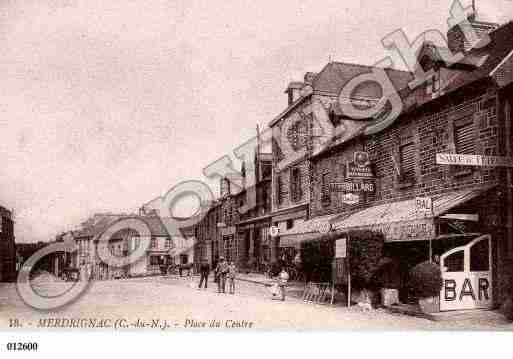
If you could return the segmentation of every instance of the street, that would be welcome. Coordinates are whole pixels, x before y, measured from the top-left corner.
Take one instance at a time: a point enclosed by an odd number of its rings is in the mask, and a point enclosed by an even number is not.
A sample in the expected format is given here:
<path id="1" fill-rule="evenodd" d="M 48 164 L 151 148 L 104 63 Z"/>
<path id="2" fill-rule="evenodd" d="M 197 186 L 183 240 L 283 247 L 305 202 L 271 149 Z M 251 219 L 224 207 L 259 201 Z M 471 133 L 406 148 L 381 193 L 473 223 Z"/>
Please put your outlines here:
<path id="1" fill-rule="evenodd" d="M 46 328 L 71 330 L 89 329 L 150 329 L 169 330 L 184 329 L 188 330 L 233 329 L 238 330 L 259 329 L 306 330 L 314 329 L 325 330 L 341 329 L 346 330 L 394 330 L 415 329 L 419 330 L 480 329 L 511 330 L 511 324 L 491 320 L 434 322 L 424 319 L 389 313 L 380 309 L 364 311 L 356 306 L 350 308 L 308 304 L 296 298 L 289 298 L 284 302 L 272 300 L 268 290 L 264 286 L 237 280 L 237 291 L 236 295 L 218 294 L 214 283 L 210 280 L 208 289 L 197 290 L 197 277 L 186 278 L 168 277 L 148 277 L 135 279 L 93 282 L 89 289 L 72 304 L 53 312 L 39 312 L 25 305 L 19 297 L 14 284 L 0 283 L 0 329 L 7 329 L 15 323 L 21 328 L 36 329 Z M 46 280 L 38 283 L 38 290 L 47 295 L 54 295 L 66 288 L 70 283 Z M 115 328 L 115 322 L 120 326 Z"/>

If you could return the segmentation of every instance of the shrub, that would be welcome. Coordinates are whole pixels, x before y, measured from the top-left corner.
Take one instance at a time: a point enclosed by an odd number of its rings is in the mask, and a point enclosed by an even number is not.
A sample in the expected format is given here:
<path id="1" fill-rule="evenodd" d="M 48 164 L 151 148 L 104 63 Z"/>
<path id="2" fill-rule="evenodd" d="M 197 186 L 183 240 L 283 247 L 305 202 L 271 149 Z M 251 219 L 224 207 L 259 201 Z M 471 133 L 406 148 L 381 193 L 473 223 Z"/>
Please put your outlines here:
<path id="1" fill-rule="evenodd" d="M 382 233 L 368 230 L 361 230 L 347 233 L 349 238 L 348 251 L 350 266 L 350 271 L 353 285 L 357 288 L 366 288 L 370 289 L 379 286 L 375 279 L 375 275 L 382 263 L 383 250 L 384 244 L 384 237 Z"/>
<path id="2" fill-rule="evenodd" d="M 416 297 L 423 298 L 437 296 L 442 288 L 442 278 L 439 265 L 427 261 L 419 264 L 412 268 L 409 276 L 408 285 Z"/>
<path id="3" fill-rule="evenodd" d="M 350 263 L 350 270 L 352 278 L 352 285 L 357 288 L 370 288 L 375 286 L 374 275 L 381 264 L 381 260 L 383 252 L 384 238 L 382 233 L 365 230 L 359 230 L 346 233 L 349 240 L 347 249 Z M 320 240 L 301 242 L 301 258 L 302 268 L 306 276 L 307 281 L 329 282 L 332 278 L 331 276 L 332 268 L 331 264 L 335 253 L 335 240 L 340 237 L 338 234 L 334 235 L 329 234 Z"/>
<path id="4" fill-rule="evenodd" d="M 312 241 L 306 241 L 301 243 L 301 261 L 303 270 L 307 281 L 323 282 L 327 282 L 331 280 L 331 263 L 334 256 L 333 240 L 327 237 L 320 240 Z"/>
<path id="5" fill-rule="evenodd" d="M 378 267 L 374 274 L 372 281 L 374 283 L 381 288 L 395 289 L 399 289 L 401 285 L 401 280 L 399 270 L 399 263 L 395 260 L 391 258 L 387 257 L 382 257 L 379 262 Z"/>

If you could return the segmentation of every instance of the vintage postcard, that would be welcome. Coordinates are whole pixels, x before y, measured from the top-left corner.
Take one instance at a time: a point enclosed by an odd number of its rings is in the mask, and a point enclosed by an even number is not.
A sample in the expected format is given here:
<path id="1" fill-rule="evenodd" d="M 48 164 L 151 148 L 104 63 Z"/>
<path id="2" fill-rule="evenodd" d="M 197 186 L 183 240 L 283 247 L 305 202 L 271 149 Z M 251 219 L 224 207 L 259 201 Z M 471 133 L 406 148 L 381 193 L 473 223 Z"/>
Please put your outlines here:
<path id="1" fill-rule="evenodd" d="M 508 0 L 252 1 L 157 1 L 13 0 L 0 2 L 0 332 L 16 336 L 28 332 L 149 332 L 307 330 L 439 331 L 446 330 L 512 331 L 513 323 L 513 2 Z M 4 352 L 38 351 L 38 341 L 0 340 Z"/>

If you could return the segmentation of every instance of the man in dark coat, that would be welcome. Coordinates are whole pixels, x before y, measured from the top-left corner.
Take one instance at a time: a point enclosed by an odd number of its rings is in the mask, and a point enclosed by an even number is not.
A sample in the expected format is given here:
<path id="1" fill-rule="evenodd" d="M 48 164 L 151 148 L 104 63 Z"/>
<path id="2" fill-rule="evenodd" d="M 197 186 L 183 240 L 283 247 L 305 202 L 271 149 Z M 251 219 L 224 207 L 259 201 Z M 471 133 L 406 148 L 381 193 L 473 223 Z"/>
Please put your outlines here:
<path id="1" fill-rule="evenodd" d="M 199 287 L 197 288 L 201 289 L 203 282 L 205 283 L 204 286 L 205 289 L 207 289 L 208 283 L 208 278 L 210 270 L 210 266 L 208 262 L 209 261 L 203 260 L 202 261 L 200 265 L 200 278 Z"/>
<path id="2" fill-rule="evenodd" d="M 229 270 L 229 267 L 227 263 L 224 259 L 224 257 L 219 257 L 219 262 L 216 269 L 216 275 L 218 279 L 218 293 L 225 293 L 226 278 Z"/>

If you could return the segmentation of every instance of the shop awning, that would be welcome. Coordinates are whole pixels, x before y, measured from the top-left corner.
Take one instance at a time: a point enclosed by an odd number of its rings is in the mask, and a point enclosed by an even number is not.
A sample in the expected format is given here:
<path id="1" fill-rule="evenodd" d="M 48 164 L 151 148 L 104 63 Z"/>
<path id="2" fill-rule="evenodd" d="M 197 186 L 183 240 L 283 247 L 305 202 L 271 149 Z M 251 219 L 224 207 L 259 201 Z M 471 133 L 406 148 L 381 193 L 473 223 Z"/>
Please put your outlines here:
<path id="1" fill-rule="evenodd" d="M 389 203 L 364 209 L 349 216 L 333 220 L 333 226 L 335 230 L 344 231 L 352 229 L 367 229 L 381 231 L 385 236 L 386 242 L 434 239 L 436 235 L 434 219 L 452 209 L 486 192 L 490 187 L 480 189 L 456 191 L 451 193 L 432 198 L 433 206 L 433 212 L 429 214 L 417 211 L 415 204 L 415 199 Z"/>

